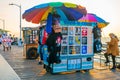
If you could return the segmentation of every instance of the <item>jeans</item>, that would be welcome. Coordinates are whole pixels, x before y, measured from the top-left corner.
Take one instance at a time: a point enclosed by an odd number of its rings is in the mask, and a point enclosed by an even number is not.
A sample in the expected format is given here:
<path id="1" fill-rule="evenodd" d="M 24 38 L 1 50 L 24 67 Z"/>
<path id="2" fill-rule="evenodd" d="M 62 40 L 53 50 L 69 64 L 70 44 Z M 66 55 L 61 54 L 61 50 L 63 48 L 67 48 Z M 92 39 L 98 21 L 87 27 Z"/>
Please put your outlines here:
<path id="1" fill-rule="evenodd" d="M 116 56 L 113 56 L 115 55 L 105 53 L 104 55 L 106 59 L 106 62 L 110 62 L 109 61 L 108 55 L 109 57 L 111 55 L 113 66 L 114 67 L 116 67 L 116 59 L 115 61 Z"/>

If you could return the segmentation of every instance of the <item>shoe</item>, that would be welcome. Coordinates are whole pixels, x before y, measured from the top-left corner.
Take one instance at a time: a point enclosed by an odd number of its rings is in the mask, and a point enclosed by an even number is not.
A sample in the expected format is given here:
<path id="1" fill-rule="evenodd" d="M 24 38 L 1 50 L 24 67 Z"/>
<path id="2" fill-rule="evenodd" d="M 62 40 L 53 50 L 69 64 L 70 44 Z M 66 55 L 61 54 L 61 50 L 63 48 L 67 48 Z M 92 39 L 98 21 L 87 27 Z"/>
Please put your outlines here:
<path id="1" fill-rule="evenodd" d="M 40 61 L 40 62 L 37 63 L 40 65 L 42 65 L 44 63 Z"/>
<path id="2" fill-rule="evenodd" d="M 116 67 L 112 67 L 111 70 L 117 69 L 116 68 Z"/>
<path id="3" fill-rule="evenodd" d="M 111 61 L 107 61 L 104 63 L 109 63 Z"/>

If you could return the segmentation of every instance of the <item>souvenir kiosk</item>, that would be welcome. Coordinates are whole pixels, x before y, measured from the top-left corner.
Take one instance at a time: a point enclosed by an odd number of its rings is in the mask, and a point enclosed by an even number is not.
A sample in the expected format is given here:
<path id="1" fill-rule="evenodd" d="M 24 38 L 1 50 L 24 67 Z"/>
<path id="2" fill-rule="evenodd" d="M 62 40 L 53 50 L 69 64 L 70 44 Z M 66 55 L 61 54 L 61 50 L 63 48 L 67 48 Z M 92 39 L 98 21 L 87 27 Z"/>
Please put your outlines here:
<path id="1" fill-rule="evenodd" d="M 62 33 L 63 37 L 62 42 L 61 51 L 60 55 L 61 63 L 57 64 L 55 63 L 50 66 L 50 70 L 49 70 L 47 66 L 48 66 L 47 58 L 49 54 L 47 52 L 47 48 L 48 47 L 44 48 L 44 52 L 45 51 L 43 55 L 44 62 L 44 66 L 46 70 L 46 71 L 50 71 L 51 73 L 56 73 L 61 72 L 72 71 L 77 70 L 75 71 L 82 70 L 89 70 L 93 68 L 93 62 L 94 64 L 93 55 L 94 57 L 93 50 L 93 35 L 92 31 L 93 27 L 97 24 L 84 22 L 67 21 L 60 21 L 60 24 L 62 28 Z"/>

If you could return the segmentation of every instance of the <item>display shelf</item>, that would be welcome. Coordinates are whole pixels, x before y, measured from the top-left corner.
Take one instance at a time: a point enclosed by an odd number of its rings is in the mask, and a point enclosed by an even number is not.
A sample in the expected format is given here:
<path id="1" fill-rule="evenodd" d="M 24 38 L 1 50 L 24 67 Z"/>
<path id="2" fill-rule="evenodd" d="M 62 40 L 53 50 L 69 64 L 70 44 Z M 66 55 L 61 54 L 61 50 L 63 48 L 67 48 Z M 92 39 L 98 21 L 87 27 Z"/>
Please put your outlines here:
<path id="1" fill-rule="evenodd" d="M 61 50 L 61 54 L 66 55 L 78 54 L 83 55 L 92 55 L 93 53 L 93 39 L 92 28 L 94 27 L 86 26 L 62 26 L 62 34 L 63 36 Z"/>

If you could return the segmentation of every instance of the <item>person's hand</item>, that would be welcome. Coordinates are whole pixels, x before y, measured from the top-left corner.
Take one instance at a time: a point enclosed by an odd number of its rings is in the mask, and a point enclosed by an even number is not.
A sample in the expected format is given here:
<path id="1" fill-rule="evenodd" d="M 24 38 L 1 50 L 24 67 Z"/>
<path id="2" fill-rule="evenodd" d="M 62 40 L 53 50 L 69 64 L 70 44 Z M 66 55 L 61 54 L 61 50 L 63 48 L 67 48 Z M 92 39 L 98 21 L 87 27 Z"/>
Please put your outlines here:
<path id="1" fill-rule="evenodd" d="M 109 42 L 106 42 L 107 45 L 109 45 Z"/>

